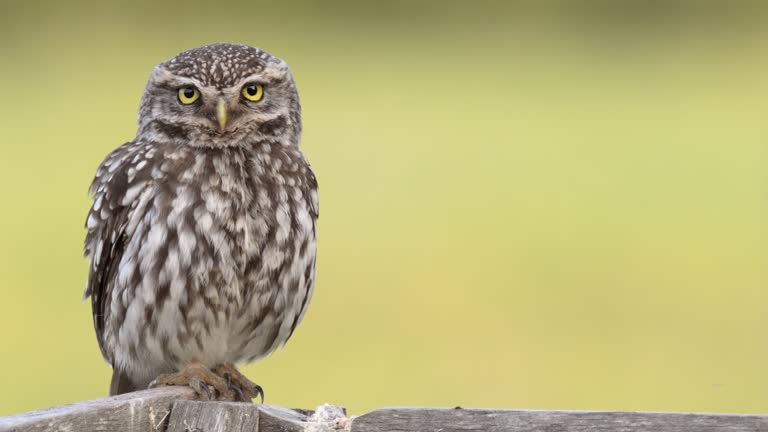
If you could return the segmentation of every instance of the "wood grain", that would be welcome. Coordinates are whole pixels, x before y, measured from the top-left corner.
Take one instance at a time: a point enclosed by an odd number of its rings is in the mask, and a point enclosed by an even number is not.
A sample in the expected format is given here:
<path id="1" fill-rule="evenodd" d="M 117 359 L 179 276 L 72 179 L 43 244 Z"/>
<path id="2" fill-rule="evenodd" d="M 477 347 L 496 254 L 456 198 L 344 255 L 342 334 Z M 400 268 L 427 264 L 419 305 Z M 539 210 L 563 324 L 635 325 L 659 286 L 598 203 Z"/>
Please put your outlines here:
<path id="1" fill-rule="evenodd" d="M 173 405 L 169 425 L 168 432 L 292 432 L 310 431 L 315 432 L 333 432 L 342 429 L 346 422 L 343 408 L 326 405 L 319 407 L 317 411 L 296 410 L 274 405 L 220 402 L 180 401 Z"/>
<path id="2" fill-rule="evenodd" d="M 593 411 L 557 411 L 427 408 L 386 408 L 376 410 L 358 417 L 352 421 L 351 432 L 426 432 L 433 431 L 448 432 L 471 431 L 511 431 L 520 432 L 527 431 L 568 432 L 604 431 L 619 432 L 680 432 L 687 431 L 705 432 L 712 431 L 735 432 L 753 432 L 768 431 L 768 415 L 737 415 L 694 413 L 605 412 Z"/>
<path id="3" fill-rule="evenodd" d="M 174 401 L 193 398 L 195 394 L 189 387 L 164 387 L 95 400 L 82 402 L 6 417 L 0 417 L 0 432 L 12 431 L 23 432 L 52 431 L 114 431 L 137 432 L 153 432 L 164 429 Z"/>
<path id="4" fill-rule="evenodd" d="M 178 401 L 173 405 L 167 432 L 250 432 L 259 431 L 259 412 L 258 405 L 246 403 L 221 402 Z"/>
<path id="5" fill-rule="evenodd" d="M 258 432 L 297 432 L 304 431 L 311 412 L 301 412 L 280 406 L 270 405 L 259 405 L 260 415 L 260 420 Z"/>

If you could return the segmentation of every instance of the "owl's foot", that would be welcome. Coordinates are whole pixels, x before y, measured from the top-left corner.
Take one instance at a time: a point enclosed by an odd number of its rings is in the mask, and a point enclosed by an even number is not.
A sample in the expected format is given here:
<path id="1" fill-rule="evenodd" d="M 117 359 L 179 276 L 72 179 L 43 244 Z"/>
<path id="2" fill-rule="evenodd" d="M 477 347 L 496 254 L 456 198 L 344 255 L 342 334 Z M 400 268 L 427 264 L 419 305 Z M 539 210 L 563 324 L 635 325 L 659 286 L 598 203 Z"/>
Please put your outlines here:
<path id="1" fill-rule="evenodd" d="M 261 386 L 253 382 L 237 370 L 234 365 L 228 363 L 212 368 L 213 372 L 225 379 L 230 389 L 236 393 L 240 401 L 245 401 L 249 402 L 256 397 L 260 397 L 262 404 L 264 401 L 264 391 Z"/>
<path id="2" fill-rule="evenodd" d="M 226 379 L 218 375 L 199 363 L 193 363 L 188 365 L 182 370 L 176 373 L 167 374 L 163 374 L 157 377 L 148 387 L 152 388 L 164 385 L 183 386 L 189 386 L 197 393 L 200 399 L 207 400 L 236 401 L 242 400 L 237 392 L 231 386 Z"/>

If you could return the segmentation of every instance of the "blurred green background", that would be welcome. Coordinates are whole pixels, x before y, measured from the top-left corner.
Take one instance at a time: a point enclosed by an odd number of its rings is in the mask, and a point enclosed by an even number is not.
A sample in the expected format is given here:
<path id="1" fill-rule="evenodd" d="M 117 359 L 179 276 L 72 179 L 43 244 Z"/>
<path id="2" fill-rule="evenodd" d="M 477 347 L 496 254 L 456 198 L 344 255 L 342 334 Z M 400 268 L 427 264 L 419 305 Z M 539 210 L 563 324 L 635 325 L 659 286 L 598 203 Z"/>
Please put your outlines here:
<path id="1" fill-rule="evenodd" d="M 310 408 L 325 402 L 345 405 L 353 414 L 386 405 L 411 405 L 626 410 L 768 412 L 768 46 L 767 5 L 759 2 L 572 2 L 314 1 L 292 2 L 2 2 L 0 8 L 0 203 L 0 415 L 105 396 L 111 372 L 101 358 L 93 332 L 89 303 L 81 300 L 88 265 L 81 255 L 88 186 L 97 165 L 110 150 L 134 136 L 137 105 L 152 66 L 180 51 L 214 41 L 236 41 L 262 47 L 289 61 L 298 82 L 306 121 L 303 146 L 320 180 L 321 202 L 318 285 L 309 312 L 288 346 L 244 371 L 266 388 L 269 403 Z"/>

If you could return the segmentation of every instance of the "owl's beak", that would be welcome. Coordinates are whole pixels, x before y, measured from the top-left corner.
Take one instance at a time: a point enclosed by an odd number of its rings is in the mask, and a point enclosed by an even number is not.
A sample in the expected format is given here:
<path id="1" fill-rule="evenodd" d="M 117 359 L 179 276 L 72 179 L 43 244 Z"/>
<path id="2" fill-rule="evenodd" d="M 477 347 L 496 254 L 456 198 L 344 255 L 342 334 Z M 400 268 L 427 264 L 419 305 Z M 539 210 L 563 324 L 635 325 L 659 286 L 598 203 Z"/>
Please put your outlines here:
<path id="1" fill-rule="evenodd" d="M 219 98 L 216 109 L 216 116 L 221 130 L 224 131 L 227 121 L 227 105 L 226 101 L 223 97 Z"/>

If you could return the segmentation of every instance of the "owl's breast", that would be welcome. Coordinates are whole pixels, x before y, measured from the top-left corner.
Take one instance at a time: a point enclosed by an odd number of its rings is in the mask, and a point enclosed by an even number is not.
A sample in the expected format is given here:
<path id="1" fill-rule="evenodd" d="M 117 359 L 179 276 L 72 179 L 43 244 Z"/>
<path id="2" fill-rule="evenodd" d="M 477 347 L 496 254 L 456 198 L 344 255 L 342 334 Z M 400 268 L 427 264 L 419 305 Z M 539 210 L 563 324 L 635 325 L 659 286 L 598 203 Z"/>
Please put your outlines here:
<path id="1" fill-rule="evenodd" d="M 315 277 L 317 193 L 313 175 L 300 153 L 281 149 L 276 151 L 229 158 L 225 160 L 212 158 L 207 175 L 194 176 L 194 181 L 187 186 L 181 185 L 181 195 L 199 193 L 199 201 L 192 208 L 191 222 L 196 243 L 188 252 L 190 261 L 201 263 L 190 268 L 192 279 L 188 288 L 190 296 L 201 299 L 190 310 L 186 319 L 203 324 L 199 329 L 210 335 L 209 343 L 222 345 L 218 351 L 230 362 L 265 356 L 288 339 L 301 319 L 311 296 Z"/>
<path id="2" fill-rule="evenodd" d="M 314 176 L 299 152 L 257 156 L 237 151 L 213 153 L 203 152 L 164 156 L 164 162 L 151 170 L 159 176 L 149 181 L 139 197 L 140 204 L 130 214 L 126 230 L 126 252 L 119 264 L 106 334 L 108 350 L 120 365 L 132 364 L 139 359 L 154 372 L 167 371 L 191 361 L 200 361 L 209 365 L 253 359 L 267 354 L 287 341 L 304 315 L 313 291 L 315 277 L 317 190 Z"/>

